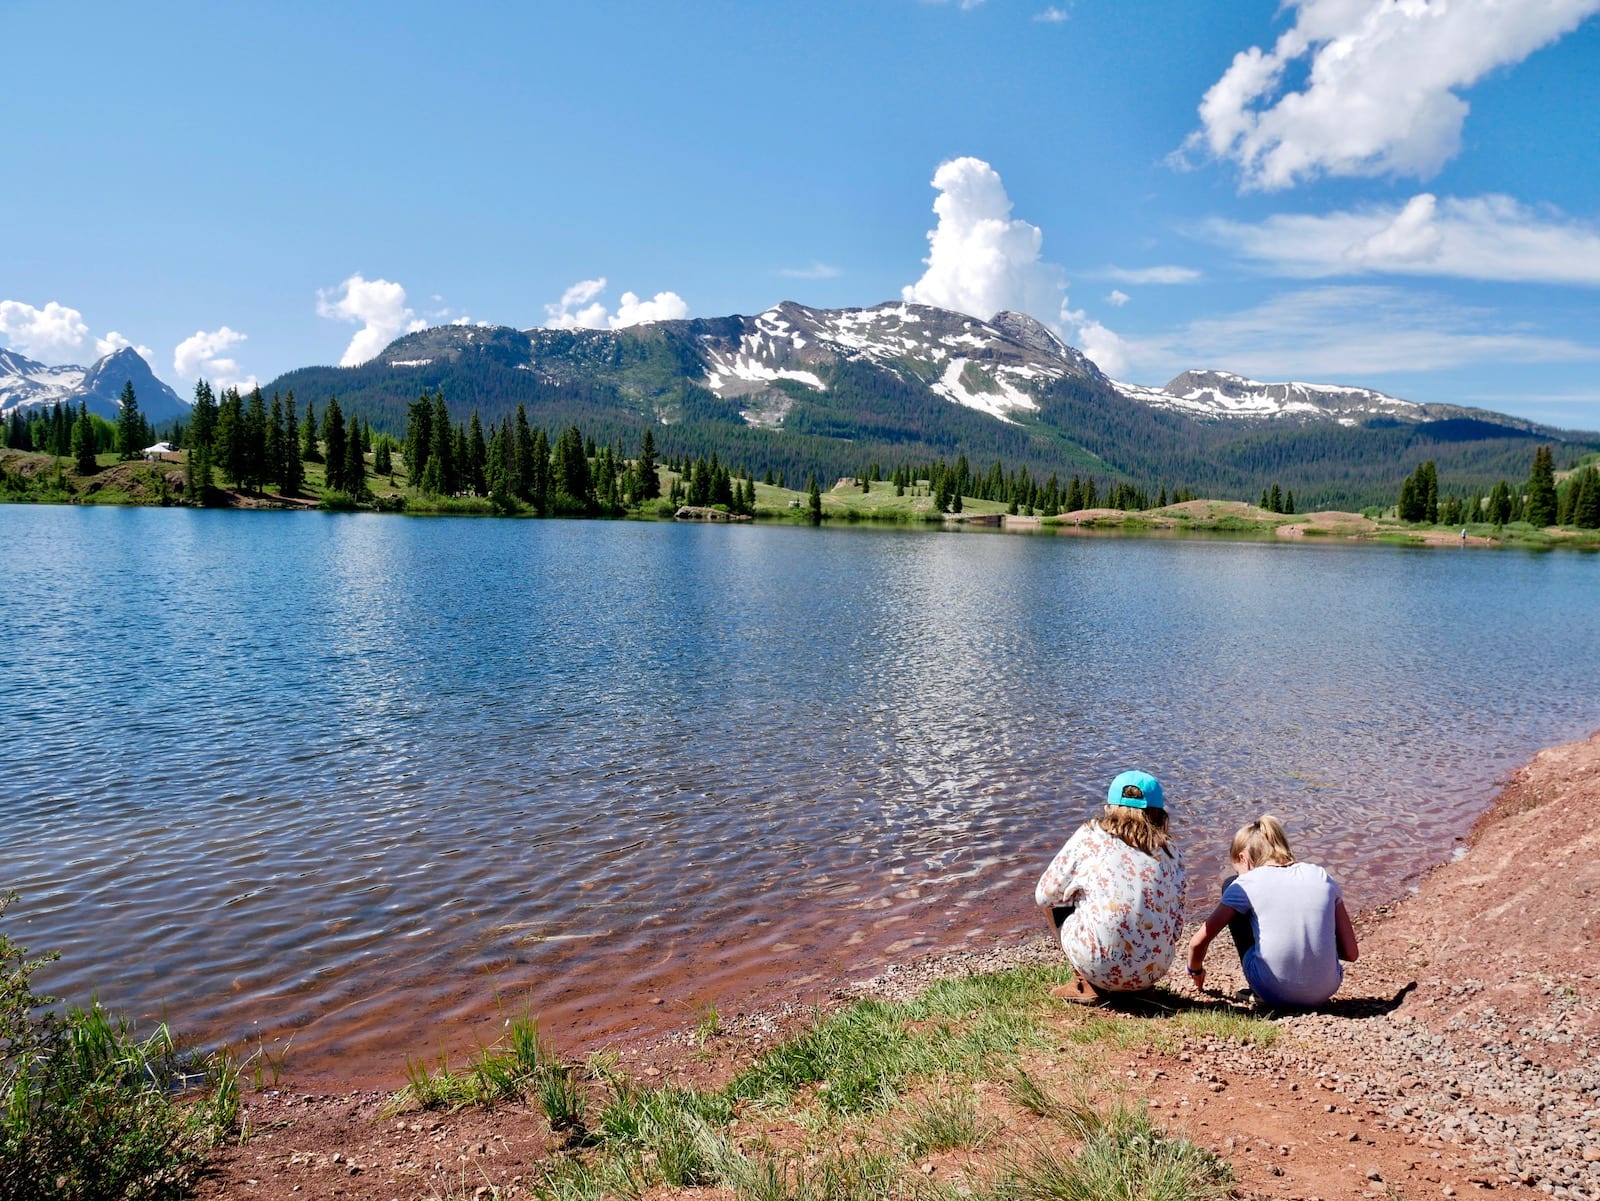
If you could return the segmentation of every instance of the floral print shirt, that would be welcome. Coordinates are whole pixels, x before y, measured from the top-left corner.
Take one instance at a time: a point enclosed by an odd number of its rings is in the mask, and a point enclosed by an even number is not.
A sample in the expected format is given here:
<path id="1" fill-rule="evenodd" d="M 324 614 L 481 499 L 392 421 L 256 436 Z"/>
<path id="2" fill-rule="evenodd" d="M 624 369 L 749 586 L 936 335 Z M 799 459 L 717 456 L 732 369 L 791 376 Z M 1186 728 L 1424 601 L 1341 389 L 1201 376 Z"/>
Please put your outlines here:
<path id="1" fill-rule="evenodd" d="M 1182 932 L 1185 872 L 1174 846 L 1152 858 L 1087 821 L 1062 847 L 1037 884 L 1035 900 L 1040 907 L 1076 905 L 1059 930 L 1062 948 L 1075 969 L 1095 988 L 1105 991 L 1136 991 L 1154 986 L 1166 975 Z"/>

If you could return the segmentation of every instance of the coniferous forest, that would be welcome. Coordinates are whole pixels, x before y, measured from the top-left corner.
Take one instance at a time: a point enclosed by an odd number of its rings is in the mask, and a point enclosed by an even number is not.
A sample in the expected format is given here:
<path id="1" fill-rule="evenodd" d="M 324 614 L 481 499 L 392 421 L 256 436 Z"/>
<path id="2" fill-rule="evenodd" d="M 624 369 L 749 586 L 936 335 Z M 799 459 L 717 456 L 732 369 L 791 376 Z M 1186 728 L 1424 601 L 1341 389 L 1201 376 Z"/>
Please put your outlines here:
<path id="1" fill-rule="evenodd" d="M 749 516 L 757 511 L 756 482 L 808 492 L 807 512 L 820 518 L 819 481 L 892 486 L 895 496 L 927 496 L 935 513 L 962 513 L 964 501 L 998 502 L 1007 513 L 1047 516 L 1099 508 L 1140 511 L 1201 497 L 1253 501 L 1267 513 L 1286 514 L 1338 507 L 1393 510 L 1404 522 L 1600 528 L 1600 458 L 1586 442 L 1563 445 L 1572 465 L 1559 481 L 1554 447 L 1501 425 L 1467 420 L 1227 431 L 1067 381 L 1047 393 L 1041 411 L 1049 426 L 1082 431 L 1081 441 L 1045 446 L 1046 435 L 933 399 L 914 387 L 888 387 L 863 364 L 838 363 L 823 404 L 811 404 L 781 433 L 726 421 L 713 394 L 679 385 L 688 421 L 665 425 L 626 419 L 613 410 L 597 415 L 582 393 L 534 386 L 543 418 L 561 413 L 566 425 L 534 419 L 523 401 L 486 419 L 478 408 L 454 413 L 442 387 L 423 391 L 399 410 L 374 402 L 371 412 L 337 395 L 301 405 L 294 392 L 196 387 L 190 418 L 163 428 L 182 453 L 183 487 L 161 489 L 161 503 L 219 504 L 229 492 L 306 499 L 309 478 L 319 476 L 315 499 L 325 507 L 415 508 L 472 509 L 471 500 L 503 515 L 620 516 L 647 507 L 668 513 L 685 504 Z M 141 415 L 131 382 L 123 390 L 117 422 L 61 405 L 12 414 L 0 431 L 5 447 L 70 461 L 79 477 L 100 471 L 99 455 L 133 460 L 157 432 Z M 38 485 L 8 471 L 0 477 L 0 497 L 37 500 Z M 1119 449 L 1135 442 L 1145 449 L 1129 470 L 1112 467 Z M 976 465 L 962 446 L 985 441 L 998 452 Z M 1396 461 L 1418 462 L 1401 480 L 1393 479 Z M 1210 446 L 1202 464 L 1196 443 Z"/>

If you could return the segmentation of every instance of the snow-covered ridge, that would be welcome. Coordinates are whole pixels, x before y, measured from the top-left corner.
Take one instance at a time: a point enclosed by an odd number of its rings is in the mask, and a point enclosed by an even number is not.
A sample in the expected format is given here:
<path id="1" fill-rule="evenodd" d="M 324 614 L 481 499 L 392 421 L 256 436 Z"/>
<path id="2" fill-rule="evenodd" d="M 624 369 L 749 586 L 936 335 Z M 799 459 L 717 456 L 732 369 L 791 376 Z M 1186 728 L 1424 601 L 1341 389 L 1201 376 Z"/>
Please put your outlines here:
<path id="1" fill-rule="evenodd" d="M 1246 418 L 1251 419 L 1330 420 L 1352 426 L 1369 417 L 1383 416 L 1412 421 L 1425 420 L 1428 414 L 1422 405 L 1365 388 L 1297 382 L 1266 383 L 1222 371 L 1185 371 L 1159 389 L 1114 381 L 1113 386 L 1124 396 L 1158 408 L 1169 409 L 1202 419 Z"/>
<path id="2" fill-rule="evenodd" d="M 61 403 L 75 407 L 81 402 L 99 416 L 116 417 L 119 396 L 124 383 L 133 382 L 141 410 L 150 420 L 162 420 L 185 413 L 188 407 L 170 387 L 157 378 L 137 351 L 125 347 L 101 358 L 88 367 L 73 365 L 46 365 L 12 350 L 0 349 L 0 417 L 8 417 L 14 411 Z"/>
<path id="3" fill-rule="evenodd" d="M 821 310 L 786 302 L 746 320 L 737 339 L 707 336 L 701 340 L 706 363 L 705 387 L 725 398 L 750 398 L 746 419 L 757 424 L 778 425 L 791 402 L 774 384 L 786 379 L 823 392 L 826 367 L 844 359 L 870 362 L 960 404 L 1011 422 L 1019 412 L 1038 410 L 1037 392 L 1065 376 L 1099 375 L 1087 361 L 1039 323 L 1021 314 L 1002 313 L 989 322 L 930 306 L 896 302 L 863 309 Z"/>

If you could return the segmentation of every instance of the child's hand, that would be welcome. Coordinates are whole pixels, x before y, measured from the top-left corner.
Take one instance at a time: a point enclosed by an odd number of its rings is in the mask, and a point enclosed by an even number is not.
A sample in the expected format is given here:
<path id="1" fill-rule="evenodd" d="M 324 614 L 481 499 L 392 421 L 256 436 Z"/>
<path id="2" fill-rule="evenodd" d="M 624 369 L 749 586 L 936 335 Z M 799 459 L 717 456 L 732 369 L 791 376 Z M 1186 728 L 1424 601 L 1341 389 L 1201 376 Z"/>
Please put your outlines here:
<path id="1" fill-rule="evenodd" d="M 1196 991 L 1203 992 L 1206 977 L 1206 973 L 1203 967 L 1199 969 L 1188 969 L 1188 974 L 1191 982 Z"/>

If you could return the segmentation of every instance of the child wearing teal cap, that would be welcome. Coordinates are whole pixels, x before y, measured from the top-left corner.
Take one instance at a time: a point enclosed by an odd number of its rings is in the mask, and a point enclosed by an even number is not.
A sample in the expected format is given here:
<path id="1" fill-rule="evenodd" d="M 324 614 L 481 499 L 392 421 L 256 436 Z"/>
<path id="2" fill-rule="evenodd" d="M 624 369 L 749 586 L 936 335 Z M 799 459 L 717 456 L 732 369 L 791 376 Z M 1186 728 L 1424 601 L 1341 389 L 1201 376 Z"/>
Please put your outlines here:
<path id="1" fill-rule="evenodd" d="M 1035 904 L 1050 911 L 1064 952 L 1074 969 L 1074 980 L 1052 992 L 1067 1000 L 1093 1004 L 1103 993 L 1134 992 L 1150 989 L 1166 975 L 1182 932 L 1185 877 L 1182 860 L 1168 834 L 1168 818 L 1161 783 L 1144 771 L 1124 771 L 1109 784 L 1104 812 L 1083 823 L 1056 855 L 1036 886 Z"/>

